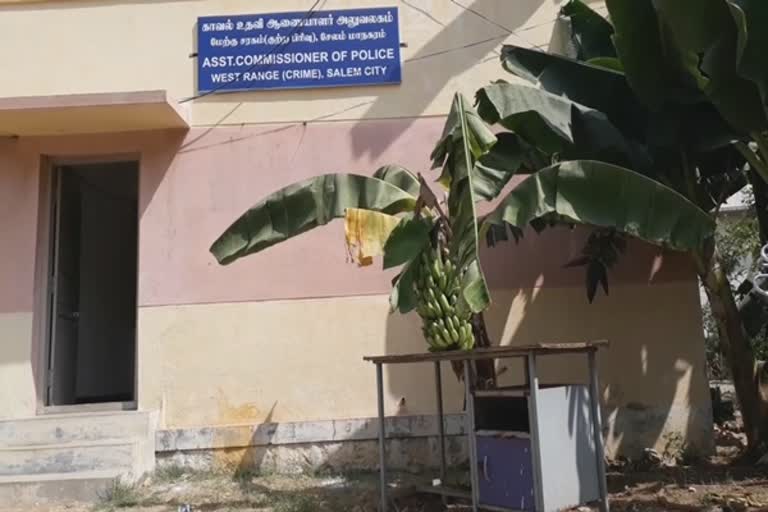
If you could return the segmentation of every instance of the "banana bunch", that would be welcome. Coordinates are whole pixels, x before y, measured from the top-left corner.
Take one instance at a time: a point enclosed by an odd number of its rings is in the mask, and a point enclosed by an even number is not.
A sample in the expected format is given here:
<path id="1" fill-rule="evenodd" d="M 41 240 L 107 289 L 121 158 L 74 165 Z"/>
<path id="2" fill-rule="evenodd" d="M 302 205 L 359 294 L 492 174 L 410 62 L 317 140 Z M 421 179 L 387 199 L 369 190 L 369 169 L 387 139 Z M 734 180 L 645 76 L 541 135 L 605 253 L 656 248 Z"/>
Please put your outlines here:
<path id="1" fill-rule="evenodd" d="M 423 251 L 416 271 L 415 290 L 418 299 L 417 310 L 423 321 L 423 333 L 431 351 L 441 351 L 458 349 L 471 350 L 474 345 L 474 338 L 468 314 L 458 314 L 457 306 L 462 275 L 450 257 L 446 247 L 431 247 Z"/>

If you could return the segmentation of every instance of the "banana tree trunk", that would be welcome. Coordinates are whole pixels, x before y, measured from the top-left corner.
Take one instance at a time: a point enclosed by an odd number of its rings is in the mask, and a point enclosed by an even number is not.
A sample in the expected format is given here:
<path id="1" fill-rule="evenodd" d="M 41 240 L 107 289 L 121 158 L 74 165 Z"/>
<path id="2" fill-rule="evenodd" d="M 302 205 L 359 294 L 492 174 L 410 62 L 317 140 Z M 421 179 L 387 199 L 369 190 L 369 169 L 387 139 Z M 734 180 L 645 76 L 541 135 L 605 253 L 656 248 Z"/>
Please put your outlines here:
<path id="1" fill-rule="evenodd" d="M 476 380 L 475 385 L 480 389 L 491 389 L 497 387 L 497 376 L 495 366 L 495 360 L 476 360 L 474 364 L 476 375 Z M 475 341 L 474 348 L 488 348 L 492 346 L 487 330 L 483 313 L 472 315 L 472 328 Z M 454 361 L 451 365 L 456 376 L 459 381 L 463 380 L 464 376 L 463 362 Z"/>
<path id="2" fill-rule="evenodd" d="M 744 329 L 732 289 L 721 264 L 716 250 L 712 250 L 709 255 L 696 255 L 696 261 L 700 276 L 708 298 L 717 327 L 720 341 L 720 349 L 729 365 L 738 399 L 750 451 L 760 450 L 768 440 L 768 405 L 761 395 L 758 368 L 750 341 Z"/>
<path id="3" fill-rule="evenodd" d="M 478 360 L 476 368 L 477 368 L 478 386 L 481 389 L 488 389 L 496 387 L 497 383 L 496 377 L 495 364 L 494 360 Z M 491 342 L 487 330 L 483 312 L 473 316 L 473 331 L 475 338 L 477 348 L 486 348 L 491 347 Z"/>

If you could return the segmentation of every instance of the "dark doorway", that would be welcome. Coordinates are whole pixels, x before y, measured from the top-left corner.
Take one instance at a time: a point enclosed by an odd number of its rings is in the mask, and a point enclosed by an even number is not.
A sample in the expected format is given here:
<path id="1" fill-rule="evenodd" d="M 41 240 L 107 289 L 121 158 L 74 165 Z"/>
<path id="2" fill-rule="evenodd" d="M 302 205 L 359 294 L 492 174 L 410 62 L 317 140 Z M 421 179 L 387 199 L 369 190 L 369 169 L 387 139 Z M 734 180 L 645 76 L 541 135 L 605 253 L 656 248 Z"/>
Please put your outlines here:
<path id="1" fill-rule="evenodd" d="M 62 166 L 53 170 L 52 241 L 50 295 L 51 299 L 48 360 L 47 405 L 67 405 L 112 402 L 130 402 L 135 400 L 137 252 L 138 247 L 138 165 L 135 161 L 114 163 Z"/>

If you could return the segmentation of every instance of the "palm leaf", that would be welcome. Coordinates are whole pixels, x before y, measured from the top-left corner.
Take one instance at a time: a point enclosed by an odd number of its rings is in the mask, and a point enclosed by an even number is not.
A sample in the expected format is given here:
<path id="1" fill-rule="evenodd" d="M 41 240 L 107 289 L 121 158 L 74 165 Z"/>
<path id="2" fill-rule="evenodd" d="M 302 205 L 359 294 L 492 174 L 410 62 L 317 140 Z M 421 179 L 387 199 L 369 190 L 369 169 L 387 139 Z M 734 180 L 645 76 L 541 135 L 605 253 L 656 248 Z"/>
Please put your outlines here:
<path id="1" fill-rule="evenodd" d="M 255 253 L 343 216 L 347 208 L 360 208 L 392 214 L 413 210 L 417 198 L 400 188 L 377 178 L 351 174 L 327 174 L 308 179 L 288 186 L 271 194 L 244 213 L 213 243 L 210 250 L 220 264 L 226 265 L 244 256 Z"/>
<path id="2" fill-rule="evenodd" d="M 495 226 L 509 225 L 520 230 L 533 221 L 544 219 L 610 228 L 660 246 L 683 251 L 700 249 L 713 236 L 714 222 L 709 215 L 679 193 L 655 181 L 628 169 L 597 161 L 567 161 L 540 170 L 519 184 L 483 221 L 482 234 Z"/>

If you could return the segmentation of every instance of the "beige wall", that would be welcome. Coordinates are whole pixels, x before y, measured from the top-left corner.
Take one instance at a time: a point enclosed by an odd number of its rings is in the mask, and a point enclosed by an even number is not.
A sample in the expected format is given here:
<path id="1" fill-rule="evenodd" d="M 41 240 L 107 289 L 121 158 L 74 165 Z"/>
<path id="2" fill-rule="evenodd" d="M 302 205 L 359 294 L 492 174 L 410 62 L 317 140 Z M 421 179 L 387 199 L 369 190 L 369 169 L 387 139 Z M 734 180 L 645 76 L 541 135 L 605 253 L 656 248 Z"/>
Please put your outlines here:
<path id="1" fill-rule="evenodd" d="M 40 156 L 134 154 L 141 158 L 138 359 L 140 409 L 161 410 L 162 426 L 176 427 L 372 416 L 375 412 L 373 369 L 361 356 L 423 349 L 416 316 L 389 316 L 386 295 L 389 277 L 374 268 L 359 270 L 348 264 L 338 224 L 226 268 L 218 267 L 206 251 L 211 241 L 240 213 L 262 195 L 292 181 L 331 171 L 371 172 L 379 165 L 396 161 L 419 171 L 428 168 L 428 155 L 456 89 L 471 96 L 476 89 L 503 75 L 493 48 L 503 41 L 529 46 L 549 44 L 559 3 L 546 0 L 461 0 L 494 22 L 489 22 L 447 0 L 327 0 L 324 9 L 398 4 L 402 28 L 404 74 L 401 86 L 262 92 L 205 97 L 190 104 L 193 128 L 188 134 L 158 133 L 5 139 L 0 154 L 0 200 L 0 209 L 11 204 L 0 218 L 0 233 L 13 250 L 0 252 L 0 385 L 12 382 L 16 393 L 0 392 L 0 414 L 8 418 L 34 414 L 35 388 L 32 376 L 39 339 L 33 336 L 33 298 Z M 497 287 L 489 320 L 492 337 L 509 343 L 606 338 L 613 344 L 600 358 L 612 449 L 660 443 L 669 429 L 689 433 L 695 441 L 707 437 L 699 424 L 710 410 L 703 370 L 703 344 L 696 282 L 687 260 L 636 244 L 612 275 L 611 295 L 586 304 L 581 270 L 562 270 L 562 263 L 579 251 L 584 238 L 559 232 L 496 253 L 486 261 Z M 0 47 L 4 78 L 0 83 L 0 97 L 165 89 L 178 99 L 194 94 L 194 33 L 196 16 L 307 9 L 310 0 L 280 0 L 270 9 L 246 0 L 192 0 L 141 2 L 117 1 L 0 2 L 0 32 L 7 41 L 24 41 Z M 394 414 L 431 413 L 431 368 L 401 367 L 387 372 L 387 410 Z M 583 372 L 567 359 L 547 368 L 545 378 L 555 380 L 578 378 Z M 461 405 L 454 378 L 447 378 L 453 411 Z M 498 40 L 434 55 L 501 34 Z M 519 32 L 511 36 L 495 23 Z"/>
<path id="2" fill-rule="evenodd" d="M 93 158 L 139 158 L 145 174 L 144 187 L 152 187 L 152 176 L 166 169 L 180 141 L 179 134 L 169 133 L 156 133 L 148 135 L 132 134 L 101 136 L 0 139 L 0 239 L 3 245 L 0 251 L 0 388 L 0 419 L 29 417 L 35 415 L 43 399 L 44 341 L 45 337 L 47 254 L 49 247 L 48 232 L 48 191 L 46 187 L 46 157 L 77 159 L 87 156 Z M 145 193 L 142 208 L 146 208 L 152 194 Z"/>
<path id="3" fill-rule="evenodd" d="M 366 417 L 376 416 L 374 365 L 362 362 L 362 356 L 423 350 L 417 315 L 389 315 L 386 295 L 365 297 L 140 308 L 139 327 L 143 339 L 150 340 L 141 368 L 139 391 L 143 408 L 162 410 L 161 422 L 167 428 Z M 490 335 L 511 344 L 603 338 L 611 340 L 611 346 L 599 356 L 605 410 L 610 420 L 610 449 L 660 441 L 669 430 L 691 433 L 691 439 L 706 446 L 708 398 L 704 384 L 702 341 L 697 290 L 693 281 L 646 286 L 619 286 L 590 306 L 581 288 L 552 288 L 493 291 L 494 304 L 488 314 Z M 431 365 L 404 365 L 385 369 L 386 411 L 390 414 L 434 414 L 433 375 Z M 586 364 L 577 356 L 564 356 L 542 361 L 543 382 L 586 381 Z M 446 365 L 446 412 L 458 412 L 462 406 L 461 389 Z M 519 381 L 522 376 L 516 363 L 499 365 L 508 368 L 501 381 Z"/>
<path id="4" fill-rule="evenodd" d="M 0 31 L 6 41 L 20 41 L 0 48 L 4 79 L 0 85 L 0 97 L 165 89 L 178 100 L 195 94 L 196 61 L 189 56 L 195 51 L 195 24 L 197 16 L 307 10 L 314 2 L 310 0 L 285 0 L 256 3 L 250 0 L 187 0 L 143 2 L 77 1 L 0 3 Z M 322 3 L 323 10 L 380 6 L 398 6 L 400 15 L 403 66 L 403 84 L 393 86 L 326 89 L 225 94 L 205 97 L 193 103 L 191 120 L 194 126 L 310 120 L 323 116 L 333 120 L 386 118 L 446 114 L 455 90 L 473 96 L 476 89 L 503 75 L 494 51 L 502 41 L 525 46 L 549 44 L 556 14 L 563 0 L 464 0 L 460 1 L 494 22 L 490 22 L 448 0 L 328 0 Z M 430 55 L 472 44 L 464 50 L 430 56 Z M 493 41 L 475 45 L 492 37 Z"/>
<path id="5" fill-rule="evenodd" d="M 33 369 L 35 363 L 33 359 L 33 312 L 19 312 L 17 313 L 0 313 L 0 419 L 34 416 L 36 409 L 36 390 Z"/>
<path id="6" fill-rule="evenodd" d="M 37 365 L 38 351 L 32 341 L 36 324 L 34 320 L 35 288 L 35 248 L 37 235 L 39 182 L 36 170 L 24 169 L 24 158 L 16 153 L 12 144 L 0 140 L 0 242 L 2 246 L 0 253 L 0 418 L 31 416 L 36 412 L 36 391 L 34 375 Z"/>

